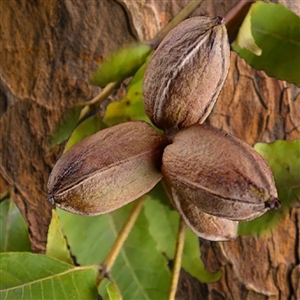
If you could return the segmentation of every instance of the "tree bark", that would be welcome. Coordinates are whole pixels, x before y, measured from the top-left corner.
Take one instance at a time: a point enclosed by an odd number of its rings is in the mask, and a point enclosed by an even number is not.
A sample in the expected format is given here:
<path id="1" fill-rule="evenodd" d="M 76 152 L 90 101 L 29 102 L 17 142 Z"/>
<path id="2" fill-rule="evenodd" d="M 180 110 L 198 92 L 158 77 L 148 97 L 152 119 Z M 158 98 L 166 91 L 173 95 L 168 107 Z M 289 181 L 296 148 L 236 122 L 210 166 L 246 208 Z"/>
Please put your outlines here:
<path id="1" fill-rule="evenodd" d="M 52 210 L 46 199 L 46 186 L 49 174 L 55 162 L 62 153 L 62 145 L 49 150 L 47 139 L 65 113 L 76 103 L 92 99 L 101 89 L 87 85 L 89 76 L 105 56 L 113 50 L 138 39 L 147 40 L 151 38 L 190 1 L 186 0 L 177 1 L 133 0 L 112 0 L 98 1 L 64 0 L 34 1 L 13 0 L 1 2 L 1 13 L 0 128 L 1 140 L 0 193 L 8 186 L 14 189 L 15 201 L 27 221 L 33 251 L 43 253 L 45 249 L 47 232 Z M 266 238 L 240 238 L 233 242 L 219 243 L 201 240 L 203 258 L 208 269 L 212 271 L 222 268 L 223 276 L 219 282 L 208 285 L 202 284 L 182 271 L 177 299 L 295 299 L 300 298 L 300 212 L 298 204 L 275 230 Z M 279 139 L 293 140 L 300 137 L 300 89 L 294 85 L 268 77 L 264 72 L 255 70 L 246 64 L 244 60 L 232 52 L 230 72 L 222 92 L 208 122 L 236 136 L 252 145 L 258 141 L 269 142 Z M 236 0 L 205 1 L 193 15 L 223 15 L 235 4 Z M 282 1 L 300 16 L 300 6 L 295 0 Z"/>

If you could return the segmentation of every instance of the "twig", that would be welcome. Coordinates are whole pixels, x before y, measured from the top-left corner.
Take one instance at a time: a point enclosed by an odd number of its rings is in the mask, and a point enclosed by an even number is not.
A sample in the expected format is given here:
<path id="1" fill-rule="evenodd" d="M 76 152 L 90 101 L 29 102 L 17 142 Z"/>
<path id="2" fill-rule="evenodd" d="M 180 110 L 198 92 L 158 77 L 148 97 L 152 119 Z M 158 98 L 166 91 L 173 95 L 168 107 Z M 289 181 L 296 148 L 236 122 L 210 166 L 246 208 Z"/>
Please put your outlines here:
<path id="1" fill-rule="evenodd" d="M 181 217 L 180 219 L 179 230 L 178 232 L 176 248 L 173 268 L 171 285 L 169 295 L 169 300 L 175 300 L 175 297 L 177 289 L 180 272 L 181 267 L 182 257 L 184 247 L 186 231 L 186 225 L 183 219 Z"/>
<path id="2" fill-rule="evenodd" d="M 151 40 L 145 43 L 152 47 L 152 49 L 156 49 L 163 39 L 171 29 L 172 29 L 194 12 L 201 4 L 204 0 L 194 0 L 196 1 L 191 0 L 171 21 Z"/>
<path id="3" fill-rule="evenodd" d="M 110 271 L 123 245 L 136 221 L 143 206 L 146 196 L 142 196 L 137 200 L 135 205 L 132 210 L 127 220 L 118 236 L 112 247 L 110 251 L 104 260 L 101 265 L 101 271 L 97 280 L 97 286 L 99 286 Z"/>
<path id="4" fill-rule="evenodd" d="M 85 118 L 91 111 L 93 109 L 90 107 L 98 105 L 106 99 L 114 90 L 118 85 L 120 83 L 116 82 L 112 82 L 110 83 L 104 87 L 100 94 L 98 94 L 98 95 L 88 102 L 84 103 L 85 105 L 85 106 L 81 111 L 78 121 L 79 122 Z"/>
<path id="5" fill-rule="evenodd" d="M 103 89 L 101 93 L 88 102 L 87 102 L 84 104 L 91 105 L 95 105 L 100 103 L 106 99 L 112 92 L 117 86 L 118 84 L 118 82 L 112 82 L 108 84 L 103 88 Z"/>

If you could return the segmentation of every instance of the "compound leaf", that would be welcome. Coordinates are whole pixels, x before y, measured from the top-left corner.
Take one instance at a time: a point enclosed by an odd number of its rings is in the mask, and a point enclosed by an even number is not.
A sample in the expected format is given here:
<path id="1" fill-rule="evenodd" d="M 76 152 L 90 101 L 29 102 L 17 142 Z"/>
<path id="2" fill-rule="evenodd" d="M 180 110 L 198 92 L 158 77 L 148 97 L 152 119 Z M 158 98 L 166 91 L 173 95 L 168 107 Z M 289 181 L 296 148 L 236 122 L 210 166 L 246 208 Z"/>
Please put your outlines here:
<path id="1" fill-rule="evenodd" d="M 0 254 L 0 298 L 8 300 L 23 299 L 30 300 L 37 299 L 58 299 L 62 300 L 77 299 L 96 300 L 98 295 L 95 283 L 97 272 L 97 267 L 92 266 L 86 267 L 75 267 L 44 255 L 28 253 L 6 253 Z"/>

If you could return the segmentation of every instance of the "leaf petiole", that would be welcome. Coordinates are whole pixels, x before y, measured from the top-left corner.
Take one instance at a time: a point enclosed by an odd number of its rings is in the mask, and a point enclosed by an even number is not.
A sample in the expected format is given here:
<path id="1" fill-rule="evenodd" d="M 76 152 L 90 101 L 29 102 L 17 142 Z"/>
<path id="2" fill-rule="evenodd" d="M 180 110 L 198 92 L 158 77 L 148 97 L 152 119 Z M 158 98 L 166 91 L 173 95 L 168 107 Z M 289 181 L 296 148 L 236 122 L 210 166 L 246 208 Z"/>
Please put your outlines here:
<path id="1" fill-rule="evenodd" d="M 180 217 L 179 231 L 178 229 L 177 241 L 174 260 L 174 261 L 171 284 L 170 289 L 169 296 L 168 300 L 175 300 L 175 297 L 177 289 L 178 282 L 180 274 L 181 265 L 184 246 L 185 242 L 186 230 L 186 225 L 183 219 L 181 218 Z"/>
<path id="2" fill-rule="evenodd" d="M 82 109 L 79 116 L 78 121 L 78 123 L 82 121 L 83 119 L 87 117 L 92 110 L 92 107 L 98 105 L 104 101 L 114 90 L 118 85 L 120 83 L 116 82 L 112 82 L 110 83 L 104 87 L 100 94 L 99 94 L 89 101 L 84 103 L 85 105 Z"/>
<path id="3" fill-rule="evenodd" d="M 100 273 L 98 277 L 96 282 L 97 286 L 100 286 L 104 278 L 109 278 L 111 281 L 109 274 L 110 271 L 118 255 L 133 227 L 142 209 L 145 200 L 147 196 L 145 195 L 144 195 L 137 200 L 127 220 L 118 236 L 113 245 L 110 251 L 102 263 L 100 267 Z"/>

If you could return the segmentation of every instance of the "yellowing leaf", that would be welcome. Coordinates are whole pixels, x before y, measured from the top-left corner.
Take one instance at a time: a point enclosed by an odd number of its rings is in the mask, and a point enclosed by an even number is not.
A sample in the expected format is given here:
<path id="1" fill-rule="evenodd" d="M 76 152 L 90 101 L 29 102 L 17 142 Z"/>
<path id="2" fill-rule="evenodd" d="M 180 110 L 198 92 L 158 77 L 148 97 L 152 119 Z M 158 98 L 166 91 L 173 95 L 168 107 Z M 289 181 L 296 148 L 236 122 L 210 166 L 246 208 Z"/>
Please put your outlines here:
<path id="1" fill-rule="evenodd" d="M 120 101 L 110 103 L 107 107 L 103 120 L 103 122 L 109 126 L 128 121 L 137 120 L 147 121 L 145 122 L 151 123 L 148 117 L 145 112 L 144 106 L 142 100 L 142 84 L 144 72 L 146 67 L 146 62 L 136 73 L 131 81 L 127 87 L 127 93 L 125 98 Z"/>
<path id="2" fill-rule="evenodd" d="M 50 257 L 54 258 L 72 265 L 73 263 L 68 249 L 66 240 L 62 232 L 60 223 L 59 218 L 55 210 L 53 208 L 52 213 L 52 217 L 48 232 L 48 235 L 46 249 L 46 255 Z"/>
<path id="3" fill-rule="evenodd" d="M 123 122 L 137 120 L 145 121 L 149 123 L 149 118 L 146 116 L 144 107 L 142 101 L 142 97 L 141 93 L 137 92 L 130 99 L 126 97 L 118 102 L 113 102 L 108 105 L 105 115 L 102 121 L 109 126 L 112 126 Z"/>
<path id="4" fill-rule="evenodd" d="M 239 30 L 239 33 L 236 39 L 233 43 L 232 46 L 234 47 L 238 46 L 243 49 L 245 49 L 253 53 L 259 57 L 262 53 L 262 49 L 259 48 L 255 42 L 255 41 L 252 35 L 251 28 L 251 14 L 247 14 L 247 15 L 244 20 L 244 21 Z"/>

